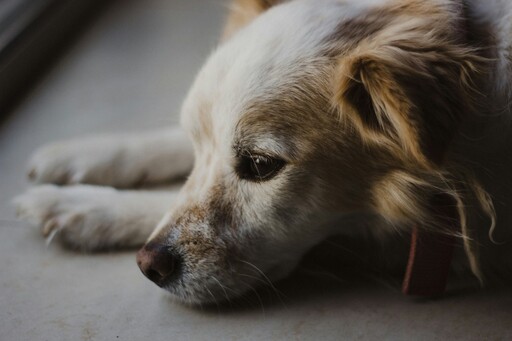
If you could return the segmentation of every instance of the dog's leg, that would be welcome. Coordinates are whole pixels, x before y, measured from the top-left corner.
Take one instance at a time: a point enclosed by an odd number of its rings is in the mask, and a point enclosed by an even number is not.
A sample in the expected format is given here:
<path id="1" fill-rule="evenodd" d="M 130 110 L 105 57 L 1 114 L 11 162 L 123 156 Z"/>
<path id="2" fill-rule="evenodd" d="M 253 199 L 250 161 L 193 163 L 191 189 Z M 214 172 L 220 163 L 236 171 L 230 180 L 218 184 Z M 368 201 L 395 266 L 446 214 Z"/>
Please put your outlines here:
<path id="1" fill-rule="evenodd" d="M 159 183 L 183 176 L 189 173 L 193 165 L 193 152 L 191 144 L 179 127 L 160 131 L 135 134 L 109 135 L 57 142 L 44 146 L 35 152 L 29 163 L 29 178 L 38 183 L 54 183 L 58 184 L 85 183 L 99 185 L 107 185 L 123 188 L 133 187 L 142 184 Z"/>
<path id="2" fill-rule="evenodd" d="M 43 235 L 50 240 L 54 237 L 68 246 L 84 250 L 97 250 L 140 246 L 144 243 L 165 213 L 171 206 L 177 193 L 176 191 L 126 191 L 105 187 L 85 185 L 78 185 L 66 187 L 60 187 L 53 185 L 42 185 L 33 188 L 16 198 L 17 213 L 20 218 L 38 225 L 42 230 Z"/>

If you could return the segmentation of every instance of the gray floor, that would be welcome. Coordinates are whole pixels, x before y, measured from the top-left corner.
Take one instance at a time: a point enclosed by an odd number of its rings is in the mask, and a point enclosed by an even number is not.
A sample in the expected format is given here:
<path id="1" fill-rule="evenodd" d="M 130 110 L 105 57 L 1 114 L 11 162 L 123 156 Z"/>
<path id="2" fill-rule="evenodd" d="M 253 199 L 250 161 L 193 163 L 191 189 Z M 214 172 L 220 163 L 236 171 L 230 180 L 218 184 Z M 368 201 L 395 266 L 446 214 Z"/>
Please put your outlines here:
<path id="1" fill-rule="evenodd" d="M 453 291 L 445 298 L 432 301 L 418 301 L 402 296 L 396 286 L 352 279 L 342 280 L 325 272 L 304 271 L 279 285 L 280 295 L 263 290 L 225 307 L 189 308 L 174 302 L 139 273 L 132 252 L 88 255 L 66 251 L 55 245 L 47 247 L 35 228 L 15 220 L 11 198 L 28 187 L 24 174 L 24 164 L 31 151 L 42 144 L 57 139 L 108 131 L 139 130 L 176 122 L 181 101 L 198 68 L 214 45 L 221 25 L 224 10 L 221 0 L 148 0 L 144 1 L 128 0 L 109 8 L 11 116 L 0 127 L 0 275 L 0 340 L 185 340 L 308 340 L 373 339 L 512 340 L 512 299 L 511 292 Z"/>

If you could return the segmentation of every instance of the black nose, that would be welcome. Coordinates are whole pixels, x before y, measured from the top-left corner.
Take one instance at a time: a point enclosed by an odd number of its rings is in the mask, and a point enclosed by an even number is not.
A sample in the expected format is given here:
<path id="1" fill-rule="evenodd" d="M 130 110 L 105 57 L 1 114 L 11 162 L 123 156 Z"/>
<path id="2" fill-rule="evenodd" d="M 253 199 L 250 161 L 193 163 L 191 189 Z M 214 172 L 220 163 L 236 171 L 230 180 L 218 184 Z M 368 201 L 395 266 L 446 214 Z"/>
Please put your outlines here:
<path id="1" fill-rule="evenodd" d="M 138 265 L 144 275 L 156 284 L 161 287 L 169 282 L 169 281 L 178 270 L 181 264 L 180 257 L 175 253 L 172 250 L 169 246 L 150 242 L 141 249 L 138 252 L 136 257 Z"/>

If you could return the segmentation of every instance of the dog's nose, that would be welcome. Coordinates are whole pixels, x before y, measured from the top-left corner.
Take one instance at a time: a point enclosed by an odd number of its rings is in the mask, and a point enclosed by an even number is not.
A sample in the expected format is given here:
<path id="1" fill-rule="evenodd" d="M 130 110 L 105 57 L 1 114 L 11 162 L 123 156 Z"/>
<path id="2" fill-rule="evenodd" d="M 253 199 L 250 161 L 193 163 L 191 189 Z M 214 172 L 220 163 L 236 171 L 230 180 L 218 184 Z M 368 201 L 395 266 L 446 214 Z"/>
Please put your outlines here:
<path id="1" fill-rule="evenodd" d="M 138 265 L 144 275 L 156 284 L 161 287 L 166 284 L 177 270 L 180 265 L 180 257 L 173 252 L 169 246 L 156 243 L 149 243 L 139 250 L 136 257 Z"/>

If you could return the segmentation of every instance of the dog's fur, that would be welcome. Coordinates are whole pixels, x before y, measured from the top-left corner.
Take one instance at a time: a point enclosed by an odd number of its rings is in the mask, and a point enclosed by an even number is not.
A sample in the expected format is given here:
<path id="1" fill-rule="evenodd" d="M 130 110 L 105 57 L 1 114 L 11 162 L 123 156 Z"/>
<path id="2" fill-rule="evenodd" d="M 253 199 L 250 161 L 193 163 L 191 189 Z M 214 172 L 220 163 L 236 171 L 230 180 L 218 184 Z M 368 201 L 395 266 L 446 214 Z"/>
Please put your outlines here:
<path id="1" fill-rule="evenodd" d="M 78 248 L 90 250 L 140 245 L 148 240 L 170 247 L 184 259 L 179 277 L 164 288 L 186 302 L 205 302 L 240 295 L 262 280 L 286 277 L 307 250 L 330 235 L 358 232 L 343 226 L 344 217 L 360 213 L 372 220 L 371 230 L 380 238 L 397 231 L 407 233 L 413 225 L 447 234 L 435 206 L 441 196 L 454 209 L 469 269 L 483 281 L 488 270 L 506 272 L 512 262 L 510 245 L 502 244 L 511 235 L 511 142 L 512 4 L 506 0 L 479 1 L 475 0 L 298 0 L 294 1 L 234 0 L 221 43 L 200 72 L 182 107 L 182 124 L 195 150 L 179 130 L 139 135 L 113 136 L 59 143 L 40 149 L 31 160 L 30 178 L 39 183 L 74 184 L 81 183 L 129 188 L 142 183 L 158 183 L 191 173 L 179 192 L 124 191 L 87 185 L 66 186 L 39 185 L 18 198 L 18 214 L 42 226 L 43 233 Z M 272 178 L 259 181 L 244 178 L 237 169 L 242 161 L 257 155 L 285 162 Z"/>

